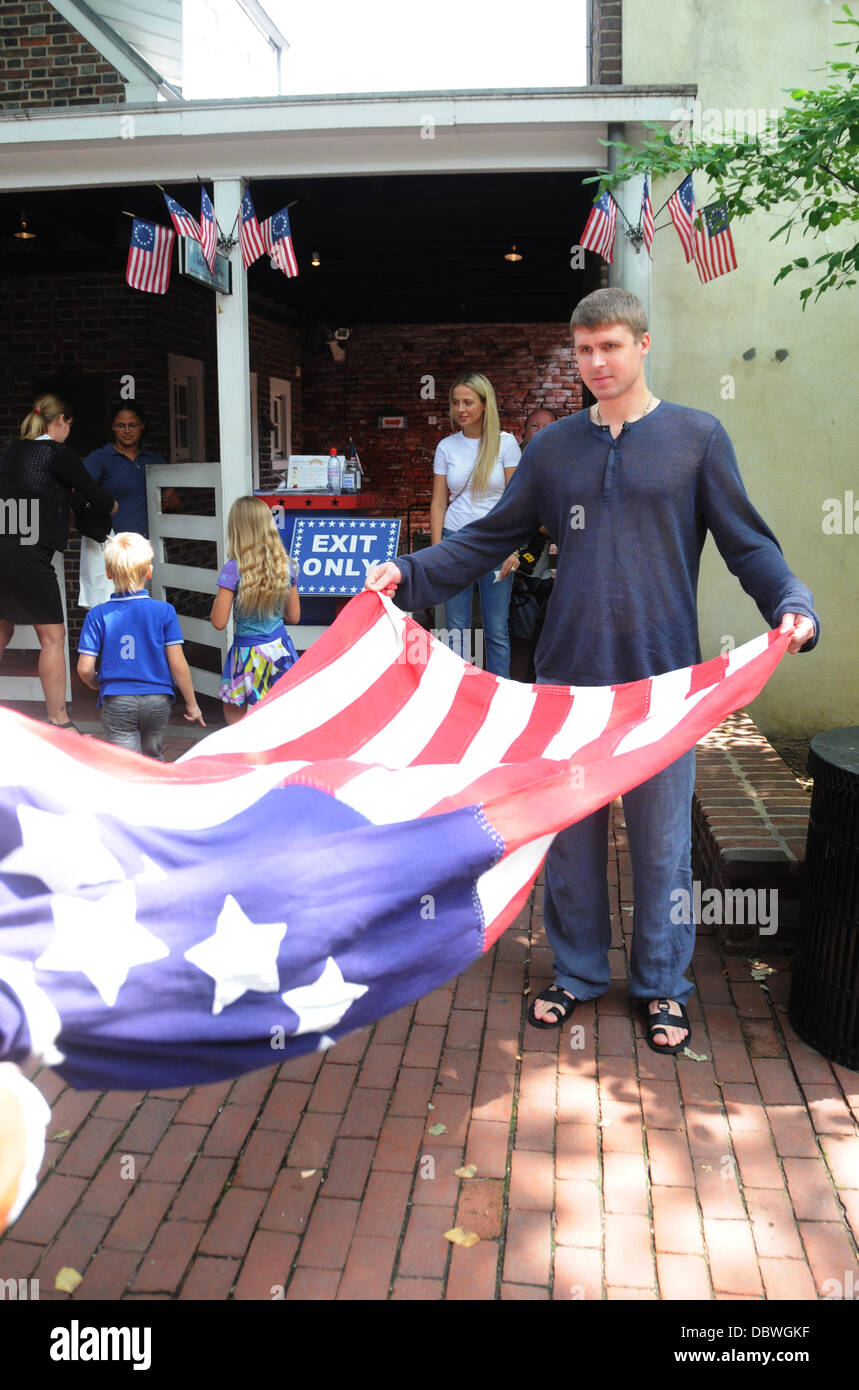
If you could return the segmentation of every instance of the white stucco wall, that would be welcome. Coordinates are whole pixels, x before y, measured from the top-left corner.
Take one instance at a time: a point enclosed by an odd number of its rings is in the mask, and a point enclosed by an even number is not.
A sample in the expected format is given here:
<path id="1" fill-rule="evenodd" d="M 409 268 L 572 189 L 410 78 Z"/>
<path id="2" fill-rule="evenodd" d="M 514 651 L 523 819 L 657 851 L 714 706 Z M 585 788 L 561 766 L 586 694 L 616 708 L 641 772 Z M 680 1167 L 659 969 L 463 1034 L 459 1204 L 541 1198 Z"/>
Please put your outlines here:
<path id="1" fill-rule="evenodd" d="M 655 234 L 652 277 L 653 389 L 661 396 L 718 414 L 733 439 L 748 493 L 779 539 L 790 566 L 813 590 L 824 633 L 816 652 L 786 659 L 750 712 L 764 730 L 802 734 L 859 721 L 859 522 L 855 534 L 823 534 L 824 501 L 851 492 L 859 503 L 857 352 L 859 289 L 829 293 L 802 312 L 797 293 L 812 275 L 798 270 L 774 288 L 774 274 L 791 256 L 822 254 L 824 241 L 768 241 L 786 215 L 762 212 L 732 227 L 739 269 L 702 287 L 672 227 Z M 822 0 L 721 0 L 715 6 L 707 0 L 625 0 L 623 11 L 623 83 L 698 82 L 702 113 L 741 108 L 783 108 L 791 88 L 824 86 L 825 76 L 812 70 L 845 54 L 833 46 L 848 35 L 832 22 L 841 12 Z M 762 618 L 708 540 L 703 559 L 699 600 L 703 656 L 716 655 L 727 633 L 739 644 L 763 629 Z M 655 209 L 680 182 L 679 177 L 655 185 Z M 705 179 L 694 177 L 697 205 L 711 201 Z M 735 378 L 735 399 L 723 398 L 725 376 Z M 832 235 L 832 249 L 849 241 Z M 656 225 L 669 221 L 663 210 Z"/>

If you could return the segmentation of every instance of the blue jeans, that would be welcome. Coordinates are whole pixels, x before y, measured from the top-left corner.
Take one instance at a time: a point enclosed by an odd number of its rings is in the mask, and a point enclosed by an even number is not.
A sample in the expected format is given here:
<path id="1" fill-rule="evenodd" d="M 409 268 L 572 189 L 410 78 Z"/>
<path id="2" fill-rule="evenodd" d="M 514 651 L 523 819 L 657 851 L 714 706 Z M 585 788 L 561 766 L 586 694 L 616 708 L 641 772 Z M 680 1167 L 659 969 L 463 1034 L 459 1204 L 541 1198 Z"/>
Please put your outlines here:
<path id="1" fill-rule="evenodd" d="M 513 580 L 512 573 L 498 583 L 494 583 L 495 573 L 494 569 L 478 580 L 486 654 L 486 670 L 504 678 L 510 678 L 510 648 L 508 619 Z M 470 633 L 471 627 L 473 585 L 444 602 L 445 625 L 449 634 Z M 475 654 L 473 644 L 461 637 L 453 638 L 449 635 L 447 644 L 467 660 L 473 660 Z M 444 529 L 443 538 L 456 534 Z"/>
<path id="2" fill-rule="evenodd" d="M 672 922 L 672 908 L 681 900 L 670 898 L 673 890 L 685 889 L 690 911 L 673 915 L 692 918 L 691 806 L 694 783 L 695 757 L 694 748 L 656 775 L 624 795 L 623 805 L 633 869 L 634 908 L 629 995 L 648 1000 L 665 997 L 684 1003 L 694 988 L 683 975 L 691 962 L 695 941 L 695 922 Z M 607 838 L 609 806 L 605 807 L 558 834 L 548 853 L 545 872 L 544 925 L 554 956 L 555 983 L 584 1001 L 606 993 L 610 984 L 608 952 L 612 938 L 607 880 Z"/>

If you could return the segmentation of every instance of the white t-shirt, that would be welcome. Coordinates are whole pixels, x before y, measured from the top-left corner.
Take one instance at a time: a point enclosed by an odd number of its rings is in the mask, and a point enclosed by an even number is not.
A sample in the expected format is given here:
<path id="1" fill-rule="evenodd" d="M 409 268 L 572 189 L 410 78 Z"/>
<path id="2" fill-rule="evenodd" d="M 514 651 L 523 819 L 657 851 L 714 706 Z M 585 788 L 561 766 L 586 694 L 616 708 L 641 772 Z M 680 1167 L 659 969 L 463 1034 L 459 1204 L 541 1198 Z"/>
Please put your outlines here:
<path id="1" fill-rule="evenodd" d="M 501 498 L 505 485 L 504 469 L 517 467 L 521 452 L 513 434 L 501 431 L 499 453 L 488 480 L 487 491 L 476 498 L 472 497 L 471 478 L 480 448 L 481 438 L 469 438 L 459 431 L 438 443 L 434 459 L 434 475 L 446 475 L 450 496 L 454 499 L 448 507 L 444 520 L 445 529 L 455 532 L 474 520 L 487 514 Z"/>

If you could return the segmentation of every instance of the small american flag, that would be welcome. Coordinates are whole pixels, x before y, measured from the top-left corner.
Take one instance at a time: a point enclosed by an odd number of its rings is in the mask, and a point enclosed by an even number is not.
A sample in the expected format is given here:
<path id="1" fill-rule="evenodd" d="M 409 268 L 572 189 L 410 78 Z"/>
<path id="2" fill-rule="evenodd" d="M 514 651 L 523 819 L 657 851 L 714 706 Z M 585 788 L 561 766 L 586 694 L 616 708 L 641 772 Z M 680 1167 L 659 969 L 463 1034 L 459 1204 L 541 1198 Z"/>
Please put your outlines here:
<path id="1" fill-rule="evenodd" d="M 701 282 L 706 283 L 737 268 L 737 262 L 730 228 L 726 202 L 719 202 L 708 206 L 701 211 L 701 226 L 695 228 L 695 262 Z"/>
<path id="2" fill-rule="evenodd" d="M 266 248 L 274 261 L 287 277 L 297 276 L 299 272 L 292 241 L 288 210 L 284 208 L 263 223 L 262 228 L 263 237 L 266 242 Z"/>
<path id="3" fill-rule="evenodd" d="M 241 253 L 245 270 L 265 253 L 267 249 L 258 219 L 255 212 L 249 189 L 246 188 L 242 197 L 239 236 Z"/>
<path id="4" fill-rule="evenodd" d="M 612 263 L 617 216 L 617 204 L 607 190 L 597 199 L 593 205 L 579 243 L 583 248 L 595 251 L 608 263 Z"/>
<path id="5" fill-rule="evenodd" d="M 201 191 L 201 233 L 200 240 L 202 251 L 211 272 L 214 272 L 217 247 L 217 228 L 213 206 L 204 186 Z"/>
<path id="6" fill-rule="evenodd" d="M 692 176 L 688 175 L 668 201 L 667 208 L 679 236 L 688 263 L 694 259 L 694 222 L 696 214 Z"/>
<path id="7" fill-rule="evenodd" d="M 360 594 L 242 722 L 206 737 L 172 766 L 95 740 L 80 739 L 0 707 L 0 1054 L 17 1063 L 33 1052 L 75 1087 L 136 1089 L 197 1084 L 232 1077 L 332 1043 L 427 993 L 458 974 L 490 948 L 523 907 L 554 835 L 671 764 L 734 710 L 753 700 L 783 657 L 791 638 L 773 631 L 708 662 L 627 684 L 601 687 L 529 686 L 476 670 L 377 593 Z"/>
<path id="8" fill-rule="evenodd" d="M 654 231 L 654 219 L 649 187 L 648 175 L 645 175 L 643 187 L 641 213 L 641 223 L 643 239 L 647 251 L 650 255 Z"/>
<path id="9" fill-rule="evenodd" d="M 173 230 L 135 218 L 133 222 L 131 239 L 126 272 L 127 283 L 133 288 L 153 293 L 164 294 L 169 286 L 171 266 L 172 248 L 176 236 Z"/>
<path id="10" fill-rule="evenodd" d="M 201 242 L 201 235 L 200 228 L 196 220 L 175 200 L 169 194 L 165 193 L 165 200 L 176 232 L 179 236 L 188 237 Z"/>

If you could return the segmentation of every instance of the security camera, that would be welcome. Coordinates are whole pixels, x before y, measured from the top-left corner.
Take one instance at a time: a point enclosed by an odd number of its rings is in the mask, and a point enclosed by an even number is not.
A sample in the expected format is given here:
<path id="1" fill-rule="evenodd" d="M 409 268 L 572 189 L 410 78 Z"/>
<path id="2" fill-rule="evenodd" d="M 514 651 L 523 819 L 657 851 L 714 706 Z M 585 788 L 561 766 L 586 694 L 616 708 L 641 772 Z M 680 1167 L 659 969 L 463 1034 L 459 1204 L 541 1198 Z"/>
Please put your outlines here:
<path id="1" fill-rule="evenodd" d="M 346 360 L 346 351 L 336 340 L 330 339 L 327 344 L 331 352 L 333 360 L 338 363 Z"/>
<path id="2" fill-rule="evenodd" d="M 337 328 L 334 333 L 334 338 L 339 342 L 344 342 L 348 340 L 351 334 L 351 329 L 347 328 Z"/>

